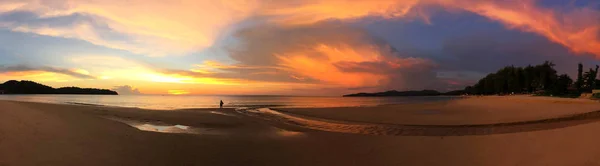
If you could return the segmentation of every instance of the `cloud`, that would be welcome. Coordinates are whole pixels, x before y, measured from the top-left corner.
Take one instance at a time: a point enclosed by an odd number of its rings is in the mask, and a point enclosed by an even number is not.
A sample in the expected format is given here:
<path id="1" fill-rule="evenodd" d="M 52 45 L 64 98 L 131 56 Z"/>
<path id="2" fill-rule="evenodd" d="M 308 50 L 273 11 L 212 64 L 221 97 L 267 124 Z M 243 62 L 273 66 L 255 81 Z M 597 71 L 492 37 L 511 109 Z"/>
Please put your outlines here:
<path id="1" fill-rule="evenodd" d="M 133 88 L 133 87 L 128 85 L 125 85 L 121 86 L 116 86 L 111 89 L 112 90 L 116 91 L 121 95 L 137 95 L 142 94 L 137 88 Z"/>
<path id="2" fill-rule="evenodd" d="M 323 85 L 333 85 L 345 90 L 363 87 L 396 88 L 424 88 L 428 83 L 421 79 L 436 77 L 432 70 L 436 65 L 429 60 L 416 57 L 404 57 L 384 41 L 373 37 L 364 30 L 344 25 L 337 22 L 322 22 L 314 24 L 288 26 L 268 25 L 252 27 L 238 31 L 235 35 L 241 44 L 229 47 L 231 58 L 245 66 L 260 66 L 264 69 L 268 69 L 277 74 L 267 75 L 272 79 L 276 78 L 293 82 L 305 82 Z M 247 74 L 251 73 L 238 71 Z"/>
<path id="3" fill-rule="evenodd" d="M 176 69 L 155 69 L 155 71 L 168 76 L 190 79 L 186 82 L 203 83 L 202 79 L 209 79 L 228 84 L 243 85 L 285 85 L 292 89 L 309 89 L 314 92 L 326 89 L 330 92 L 355 91 L 359 89 L 385 90 L 394 89 L 432 88 L 439 83 L 435 77 L 436 64 L 428 59 L 404 56 L 393 48 L 386 42 L 372 36 L 362 29 L 349 26 L 336 22 L 324 22 L 310 25 L 281 26 L 269 23 L 248 27 L 234 33 L 237 44 L 226 47 L 230 56 L 236 62 L 228 64 L 209 60 L 199 64 L 188 70 Z"/>
<path id="4" fill-rule="evenodd" d="M 543 63 L 545 61 L 551 61 L 556 64 L 555 68 L 560 74 L 564 73 L 569 74 L 572 78 L 576 78 L 577 66 L 578 63 L 583 63 L 587 68 L 599 63 L 593 54 L 582 54 L 577 56 L 565 46 L 547 40 L 541 36 L 519 32 L 503 30 L 501 31 L 488 31 L 484 33 L 473 33 L 456 37 L 448 38 L 443 41 L 442 48 L 436 56 L 431 56 L 431 60 L 438 64 L 436 77 L 440 83 L 437 89 L 446 89 L 448 90 L 461 89 L 469 85 L 473 85 L 477 81 L 489 73 L 495 72 L 501 68 L 509 65 L 520 66 L 535 65 Z"/>
<path id="5" fill-rule="evenodd" d="M 0 26 L 13 31 L 84 40 L 94 44 L 116 49 L 126 50 L 135 53 L 153 56 L 179 55 L 197 51 L 212 45 L 216 39 L 228 25 L 237 22 L 249 15 L 256 5 L 249 1 L 237 0 L 216 1 L 212 0 L 156 1 L 135 0 L 131 1 L 110 0 L 106 1 L 76 0 L 52 0 L 48 1 L 26 0 L 14 1 L 9 0 L 0 2 L 0 14 L 5 15 L 16 12 L 27 12 L 32 16 L 26 19 L 3 19 Z M 69 22 L 65 24 L 53 24 L 47 20 L 63 20 Z M 78 19 L 65 19 L 74 17 Z"/>
<path id="6" fill-rule="evenodd" d="M 48 1 L 24 0 L 8 0 L 0 2 L 0 14 L 14 18 L 13 12 L 28 13 L 26 18 L 16 19 L 4 18 L 0 23 L 0 27 L 19 32 L 78 39 L 110 48 L 126 50 L 136 53 L 153 56 L 180 55 L 204 49 L 213 45 L 217 39 L 232 26 L 249 18 L 260 17 L 265 18 L 269 22 L 287 26 L 312 24 L 322 21 L 335 20 L 350 21 L 367 17 L 378 17 L 383 19 L 412 18 L 424 18 L 427 22 L 432 8 L 441 7 L 453 11 L 465 11 L 474 13 L 504 24 L 508 29 L 516 29 L 541 35 L 552 41 L 566 46 L 576 53 L 590 53 L 600 56 L 600 12 L 593 5 L 581 6 L 567 6 L 558 9 L 543 7 L 534 0 L 511 1 L 495 0 L 384 0 L 356 0 L 349 3 L 345 0 L 292 0 L 288 1 L 244 0 L 216 0 L 150 1 L 135 0 L 131 1 L 52 0 Z M 57 21 L 66 22 L 62 24 L 51 23 Z"/>
<path id="7" fill-rule="evenodd" d="M 100 79 L 120 80 L 131 81 L 140 81 L 166 83 L 191 84 L 224 85 L 238 85 L 258 82 L 251 80 L 246 80 L 236 77 L 237 75 L 226 76 L 224 75 L 218 77 L 209 72 L 200 71 L 200 69 L 193 68 L 188 70 L 180 69 L 172 69 L 156 66 L 151 64 L 116 56 L 104 55 L 88 55 L 84 56 L 75 56 L 70 58 L 71 62 L 80 66 L 84 66 L 91 71 L 93 71 L 98 74 Z M 224 69 L 229 67 L 223 66 L 215 66 L 210 70 L 217 70 L 217 68 L 222 68 Z M 253 70 L 251 69 L 241 69 L 236 68 L 230 70 Z"/>
<path id="8" fill-rule="evenodd" d="M 293 77 L 289 75 L 289 72 L 282 70 L 282 68 L 274 66 L 265 66 L 237 64 L 223 64 L 213 61 L 205 61 L 201 64 L 197 64 L 188 70 L 176 69 L 156 69 L 157 72 L 169 75 L 175 75 L 184 77 L 188 77 L 192 79 L 211 79 L 218 80 L 223 83 L 232 84 L 265 83 L 269 82 L 274 83 L 297 83 L 297 80 Z M 310 80 L 306 79 L 301 83 L 314 83 L 314 80 Z"/>
<path id="9" fill-rule="evenodd" d="M 89 72 L 86 71 L 81 69 L 68 69 L 43 66 L 45 67 L 31 67 L 23 65 L 18 65 L 14 66 L 1 66 L 0 69 L 0 73 L 8 73 L 25 72 L 38 71 L 56 73 L 70 76 L 75 78 L 84 79 L 97 79 L 93 76 L 89 75 Z"/>
<path id="10" fill-rule="evenodd" d="M 421 1 L 419 0 L 379 0 L 375 1 L 371 0 L 355 0 L 351 2 L 344 0 L 292 0 L 288 1 L 282 1 L 263 6 L 261 14 L 273 17 L 273 21 L 286 24 L 310 24 L 324 20 L 335 19 L 343 20 L 350 19 L 355 19 L 367 16 L 378 16 L 386 18 L 391 18 L 405 16 Z"/>
<path id="11" fill-rule="evenodd" d="M 537 64 L 549 59 L 566 60 L 561 68 L 567 68 L 578 61 L 589 61 L 590 53 L 600 59 L 600 12 L 592 6 L 567 6 L 561 9 L 544 7 L 532 0 L 516 1 L 507 1 L 493 0 L 487 1 L 465 0 L 362 1 L 354 1 L 347 6 L 345 1 L 312 1 L 288 1 L 273 5 L 270 10 L 265 10 L 264 14 L 272 17 L 271 21 L 284 29 L 303 29 L 296 32 L 302 34 L 288 39 L 287 35 L 294 34 L 295 31 L 281 33 L 268 27 L 255 28 L 251 33 L 243 31 L 237 35 L 244 37 L 251 36 L 254 43 L 247 46 L 258 50 L 246 49 L 230 56 L 235 59 L 245 63 L 259 64 L 255 61 L 282 64 L 277 59 L 269 58 L 268 55 L 287 55 L 280 59 L 292 64 L 283 66 L 299 71 L 305 76 L 326 82 L 336 82 L 332 80 L 344 80 L 348 87 L 390 87 L 416 89 L 424 87 L 434 87 L 441 88 L 445 86 L 457 88 L 459 84 L 468 84 L 479 75 L 490 72 L 508 64 L 527 65 L 522 63 Z M 367 61 L 359 62 L 336 62 L 332 64 L 341 72 L 339 76 L 327 65 L 320 65 L 328 60 L 350 56 L 356 53 L 363 57 L 368 57 L 370 51 L 364 51 L 364 45 L 374 45 L 369 42 L 378 43 L 376 47 L 382 48 L 380 43 L 368 40 L 370 35 L 364 32 L 362 37 L 357 37 L 347 28 L 335 28 L 339 33 L 329 31 L 326 27 L 318 26 L 324 22 L 337 22 L 342 24 L 363 18 L 402 19 L 423 18 L 428 22 L 429 8 L 441 7 L 453 13 L 470 12 L 503 24 L 509 30 L 517 30 L 542 36 L 547 40 L 525 41 L 516 41 L 517 44 L 495 42 L 490 35 L 478 34 L 483 37 L 468 37 L 457 40 L 447 40 L 442 54 L 454 56 L 443 60 L 436 60 L 441 70 L 449 70 L 460 75 L 471 75 L 467 78 L 451 77 L 438 77 L 442 71 L 435 71 L 429 66 L 420 71 L 415 67 L 409 67 L 410 70 L 393 70 L 385 63 Z M 353 37 L 362 39 L 368 42 L 348 44 L 339 41 L 351 42 L 356 41 Z M 401 56 L 401 62 L 410 64 L 411 60 Z M 324 54 L 326 59 L 310 60 Z M 352 80 L 379 80 L 370 83 Z M 309 58 L 295 58 L 295 54 L 304 55 Z M 347 73 L 364 74 L 355 78 Z M 344 52 L 335 56 L 326 56 L 336 52 Z M 412 66 L 428 66 L 428 62 Z M 570 58 L 574 53 L 580 55 L 578 58 Z M 270 33 L 278 36 L 269 38 Z M 310 43 L 319 45 L 316 49 Z M 295 45 L 299 47 L 295 49 L 289 49 Z M 325 71 L 332 74 L 324 76 Z M 284 40 L 277 40 L 281 35 Z M 421 82 L 429 85 L 415 84 Z M 319 38 L 324 35 L 327 39 Z M 331 36 L 337 34 L 341 36 Z"/>
<path id="12" fill-rule="evenodd" d="M 600 12 L 591 5 L 581 7 L 571 6 L 566 6 L 564 10 L 546 8 L 541 6 L 534 0 L 509 1 L 497 0 L 408 0 L 404 1 L 398 0 L 386 0 L 380 1 L 360 0 L 349 2 L 341 0 L 322 1 L 318 0 L 310 0 L 306 1 L 285 1 L 265 9 L 263 14 L 270 16 L 277 22 L 281 24 L 310 24 L 331 19 L 342 20 L 350 20 L 367 17 L 376 16 L 386 19 L 395 18 L 414 18 L 418 16 L 428 21 L 427 9 L 433 7 L 442 7 L 454 11 L 465 11 L 474 13 L 504 24 L 508 29 L 516 29 L 541 35 L 552 41 L 565 46 L 578 53 L 591 53 L 600 58 Z"/>
<path id="13" fill-rule="evenodd" d="M 514 36 L 509 32 L 482 34 L 479 33 L 457 38 L 449 38 L 444 41 L 442 51 L 445 55 L 444 59 L 440 59 L 435 61 L 443 61 L 443 68 L 447 71 L 471 71 L 481 73 L 487 73 L 494 72 L 500 68 L 509 65 L 522 66 L 540 64 L 547 60 L 552 61 L 557 64 L 556 69 L 561 72 L 566 72 L 569 74 L 574 74 L 577 64 L 581 62 L 588 64 L 600 62 L 591 54 L 584 54 L 577 56 L 564 46 L 544 39 L 538 36 L 532 35 L 522 35 Z M 497 36 L 511 36 L 511 39 L 502 38 Z"/>
<path id="14" fill-rule="evenodd" d="M 443 3 L 445 6 L 464 9 L 503 23 L 510 29 L 519 29 L 524 31 L 531 32 L 541 35 L 552 41 L 563 45 L 578 53 L 590 53 L 595 55 L 600 59 L 600 38 L 597 37 L 600 32 L 600 11 L 593 9 L 592 6 L 588 7 L 581 7 L 568 10 L 559 11 L 541 7 L 534 0 L 514 1 L 478 1 L 468 2 L 467 1 L 448 1 Z"/>

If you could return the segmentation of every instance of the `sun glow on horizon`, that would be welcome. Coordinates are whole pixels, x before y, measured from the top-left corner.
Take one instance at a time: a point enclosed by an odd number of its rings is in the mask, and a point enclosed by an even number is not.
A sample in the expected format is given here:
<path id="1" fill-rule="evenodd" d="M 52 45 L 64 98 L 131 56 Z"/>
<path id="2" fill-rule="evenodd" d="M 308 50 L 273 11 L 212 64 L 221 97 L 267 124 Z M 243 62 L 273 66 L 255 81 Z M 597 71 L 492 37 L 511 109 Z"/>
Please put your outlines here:
<path id="1" fill-rule="evenodd" d="M 185 90 L 168 90 L 168 94 L 175 95 L 183 95 L 190 94 L 190 92 Z"/>

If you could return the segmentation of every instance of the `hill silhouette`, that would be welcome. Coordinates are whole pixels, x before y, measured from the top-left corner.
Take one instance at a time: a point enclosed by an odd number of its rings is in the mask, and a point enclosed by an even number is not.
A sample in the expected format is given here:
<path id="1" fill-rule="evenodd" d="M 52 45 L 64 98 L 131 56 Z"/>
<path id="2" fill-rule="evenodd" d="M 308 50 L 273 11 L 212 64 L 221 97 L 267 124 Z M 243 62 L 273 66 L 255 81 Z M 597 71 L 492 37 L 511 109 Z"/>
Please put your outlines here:
<path id="1" fill-rule="evenodd" d="M 436 96 L 444 94 L 434 90 L 409 91 L 400 91 L 392 90 L 390 91 L 383 92 L 369 93 L 360 93 L 344 95 L 344 97 L 377 97 L 396 96 Z"/>
<path id="2" fill-rule="evenodd" d="M 23 80 L 23 81 L 10 80 L 0 85 L 0 91 L 4 94 L 79 94 L 102 95 L 118 95 L 118 93 L 114 91 L 103 89 L 88 88 L 70 87 L 55 88 L 41 84 L 31 81 L 27 81 Z"/>

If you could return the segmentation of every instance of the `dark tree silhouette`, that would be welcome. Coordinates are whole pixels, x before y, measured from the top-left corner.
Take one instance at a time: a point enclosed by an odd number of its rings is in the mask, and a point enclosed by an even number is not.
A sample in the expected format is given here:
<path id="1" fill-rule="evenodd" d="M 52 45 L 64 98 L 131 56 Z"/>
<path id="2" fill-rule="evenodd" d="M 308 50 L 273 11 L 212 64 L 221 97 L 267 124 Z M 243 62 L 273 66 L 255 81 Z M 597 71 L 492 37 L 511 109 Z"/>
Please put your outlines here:
<path id="1" fill-rule="evenodd" d="M 591 81 L 590 80 L 591 84 L 590 82 L 591 86 L 590 84 L 592 90 L 595 89 L 596 89 L 596 79 L 597 81 L 596 77 L 597 79 L 598 70 L 600 66 L 596 65 L 596 69 L 595 67 L 593 78 L 590 79 Z"/>
<path id="2" fill-rule="evenodd" d="M 583 76 L 582 74 L 583 70 L 583 66 L 580 62 L 578 65 L 578 72 L 577 79 L 575 83 L 575 88 L 579 91 L 581 92 L 582 90 L 583 80 Z"/>
<path id="3" fill-rule="evenodd" d="M 568 75 L 564 74 L 563 74 L 559 76 L 558 77 L 557 81 L 551 93 L 555 95 L 560 95 L 558 96 L 567 95 L 568 93 L 568 89 L 571 85 L 573 81 Z"/>
<path id="4" fill-rule="evenodd" d="M 592 90 L 596 88 L 596 80 L 598 69 L 598 67 L 597 64 L 595 69 L 590 68 L 589 71 L 585 72 L 583 75 L 583 84 L 582 86 L 583 92 L 592 92 Z"/>
<path id="5" fill-rule="evenodd" d="M 572 79 L 565 74 L 558 76 L 557 72 L 554 68 L 555 64 L 549 61 L 547 61 L 540 65 L 532 66 L 530 65 L 524 68 L 520 67 L 508 66 L 501 69 L 494 73 L 489 74 L 485 77 L 478 81 L 478 83 L 471 87 L 465 88 L 464 91 L 473 94 L 479 94 L 486 95 L 501 94 L 538 93 L 542 93 L 548 95 L 563 95 L 568 94 L 568 89 L 572 84 Z"/>

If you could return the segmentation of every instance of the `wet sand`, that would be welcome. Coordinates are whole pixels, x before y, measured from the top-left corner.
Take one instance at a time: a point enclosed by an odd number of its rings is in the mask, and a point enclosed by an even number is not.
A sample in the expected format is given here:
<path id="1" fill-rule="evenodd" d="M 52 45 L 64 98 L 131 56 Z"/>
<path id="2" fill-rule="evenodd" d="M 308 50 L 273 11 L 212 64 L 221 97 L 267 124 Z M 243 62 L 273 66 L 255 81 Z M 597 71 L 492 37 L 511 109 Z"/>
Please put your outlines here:
<path id="1" fill-rule="evenodd" d="M 7 101 L 0 101 L 0 165 L 458 165 L 600 165 L 600 123 L 593 121 L 588 123 L 553 129 L 515 133 L 469 136 L 390 136 L 354 134 L 320 131 L 266 120 L 242 114 L 233 110 L 217 110 L 205 109 L 170 111 L 158 111 L 122 108 L 48 104 Z M 474 117 L 481 116 L 484 120 L 465 120 L 470 122 L 487 123 L 516 121 L 568 115 L 593 111 L 595 104 L 584 101 L 575 101 L 573 111 L 526 112 L 522 117 L 505 113 L 491 113 L 470 115 L 464 112 L 462 117 Z M 205 130 L 197 134 L 178 134 L 141 131 L 115 119 L 125 120 L 151 124 L 160 124 L 183 125 Z M 368 119 L 355 117 L 349 120 L 361 121 L 382 120 L 375 122 L 388 123 L 400 123 L 389 117 L 377 117 L 368 113 L 359 114 L 372 117 Z M 551 101 L 557 109 L 573 103 L 569 100 Z M 431 124 L 459 124 L 451 118 L 438 118 L 444 121 Z M 476 100 L 464 100 L 459 102 L 478 101 L 470 106 L 497 99 L 481 98 Z M 542 108 L 531 103 L 547 103 L 547 101 L 526 101 L 533 108 Z M 429 119 L 411 121 L 426 125 L 433 120 Z M 494 118 L 482 116 L 487 114 L 502 117 Z M 219 111 L 218 115 L 210 111 Z M 338 119 L 345 118 L 329 116 Z"/>
<path id="2" fill-rule="evenodd" d="M 297 115 L 273 110 L 268 108 L 260 108 L 257 113 L 248 112 L 247 114 L 269 121 L 303 127 L 316 130 L 333 132 L 383 136 L 438 136 L 442 137 L 449 136 L 462 136 L 485 135 L 500 134 L 517 133 L 556 129 L 597 122 L 600 121 L 600 111 L 596 111 L 545 119 L 526 121 L 486 124 L 448 125 L 431 125 L 421 124 L 417 125 L 411 124 L 396 124 L 369 122 L 344 121 Z"/>
<path id="3" fill-rule="evenodd" d="M 553 118 L 595 111 L 600 110 L 600 102 L 596 100 L 563 98 L 521 96 L 487 96 L 483 97 L 469 97 L 462 99 L 456 99 L 448 101 L 410 104 L 391 105 L 372 107 L 325 108 L 286 108 L 276 109 L 281 111 L 305 116 L 347 121 L 396 124 L 433 125 L 457 125 L 490 124 L 529 121 Z"/>

